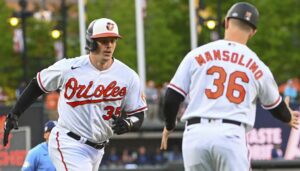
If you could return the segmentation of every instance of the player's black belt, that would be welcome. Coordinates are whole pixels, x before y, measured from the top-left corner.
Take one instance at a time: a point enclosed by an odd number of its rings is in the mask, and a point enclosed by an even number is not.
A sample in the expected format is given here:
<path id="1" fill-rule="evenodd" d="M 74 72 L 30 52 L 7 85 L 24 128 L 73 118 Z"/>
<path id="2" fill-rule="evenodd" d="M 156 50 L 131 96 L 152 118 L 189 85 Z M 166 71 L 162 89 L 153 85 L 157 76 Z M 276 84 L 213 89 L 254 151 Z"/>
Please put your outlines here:
<path id="1" fill-rule="evenodd" d="M 196 124 L 201 123 L 201 119 L 203 118 L 200 117 L 193 117 L 195 118 L 188 119 L 187 122 L 187 126 L 194 124 Z M 241 122 L 227 119 L 221 119 L 222 121 L 222 123 L 226 123 L 233 124 L 240 126 L 242 124 Z M 209 120 L 213 121 L 215 119 L 208 119 L 207 119 L 209 123 L 211 121 Z"/>
<path id="2" fill-rule="evenodd" d="M 100 143 L 94 143 L 90 141 L 86 140 L 85 143 L 86 144 L 92 147 L 100 150 L 101 149 L 107 144 L 107 141 Z M 75 139 L 76 140 L 80 140 L 81 138 L 80 136 L 72 132 L 68 132 L 67 135 Z"/>

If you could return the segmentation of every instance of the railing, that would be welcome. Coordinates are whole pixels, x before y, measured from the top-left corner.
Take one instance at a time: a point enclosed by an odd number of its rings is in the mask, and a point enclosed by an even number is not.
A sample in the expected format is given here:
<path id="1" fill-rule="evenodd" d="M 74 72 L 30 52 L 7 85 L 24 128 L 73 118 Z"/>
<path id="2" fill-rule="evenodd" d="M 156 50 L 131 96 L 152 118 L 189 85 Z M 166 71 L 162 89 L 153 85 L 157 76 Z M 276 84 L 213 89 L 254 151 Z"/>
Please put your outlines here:
<path id="1" fill-rule="evenodd" d="M 252 165 L 253 171 L 299 171 L 300 169 L 300 160 L 271 160 L 267 161 L 265 160 L 263 161 L 252 161 Z M 184 171 L 183 163 L 181 162 L 170 162 L 165 165 L 161 166 L 144 166 L 140 167 L 132 165 L 128 166 L 121 167 L 103 168 L 99 169 L 102 171 L 124 171 L 128 170 L 139 171 Z"/>
<path id="2" fill-rule="evenodd" d="M 159 147 L 161 135 L 163 124 L 159 123 L 155 125 L 150 123 L 147 125 L 146 123 L 144 126 L 139 132 L 130 133 L 113 137 L 111 140 L 111 146 L 115 146 L 119 149 L 138 147 L 140 145 Z M 31 143 L 33 146 L 37 144 L 42 141 L 42 136 L 43 124 L 46 119 L 45 114 L 43 108 L 41 104 L 37 105 L 34 105 L 24 113 L 20 121 L 21 126 L 30 126 L 32 131 Z M 253 171 L 300 171 L 300 160 L 285 160 L 256 160 L 252 161 L 252 165 Z M 155 165 L 139 167 L 135 165 L 130 165 L 111 168 L 110 167 L 102 168 L 99 170 L 110 171 L 124 171 L 130 169 L 130 170 L 151 171 L 182 171 L 184 170 L 182 162 L 169 162 L 164 165 Z M 175 131 L 171 134 L 170 139 L 170 146 L 173 142 L 173 144 L 180 145 L 183 131 L 184 127 L 184 123 L 179 123 Z M 9 112 L 7 111 L 11 108 L 7 107 L 0 108 L 1 113 Z M 260 116 L 267 117 L 271 117 L 267 114 L 258 114 L 257 118 Z M 282 132 L 282 135 L 289 135 L 289 131 L 288 133 Z M 262 118 L 259 118 L 257 124 L 258 122 L 258 126 Z M 266 121 L 264 121 L 262 125 L 266 126 Z M 283 137 L 282 139 L 287 141 L 287 137 Z M 263 118 L 271 122 L 269 118 Z M 272 125 L 267 127 L 273 127 Z"/>
<path id="3" fill-rule="evenodd" d="M 294 170 L 295 169 L 300 170 L 300 160 L 290 160 L 279 159 L 275 160 L 258 160 L 252 161 L 252 167 L 256 169 L 263 169 L 272 170 L 276 169 L 278 171 L 278 169 L 286 169 L 284 170 L 290 169 Z"/>

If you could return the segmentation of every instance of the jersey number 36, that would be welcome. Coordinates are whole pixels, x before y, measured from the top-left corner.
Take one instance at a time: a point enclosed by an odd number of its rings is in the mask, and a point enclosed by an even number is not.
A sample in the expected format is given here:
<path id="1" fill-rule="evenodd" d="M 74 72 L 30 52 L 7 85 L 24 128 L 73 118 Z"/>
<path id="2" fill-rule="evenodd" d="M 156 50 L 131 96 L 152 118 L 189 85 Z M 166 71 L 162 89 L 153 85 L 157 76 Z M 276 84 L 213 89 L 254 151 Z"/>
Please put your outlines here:
<path id="1" fill-rule="evenodd" d="M 229 101 L 236 104 L 239 104 L 243 102 L 245 97 L 246 92 L 244 87 L 236 82 L 236 78 L 240 78 L 242 82 L 247 83 L 249 82 L 249 79 L 246 73 L 239 71 L 235 71 L 229 75 L 229 79 L 226 91 L 226 96 Z M 216 99 L 223 95 L 225 90 L 224 91 L 225 87 L 224 85 L 225 83 L 227 78 L 227 74 L 224 68 L 217 66 L 213 66 L 207 70 L 207 75 L 214 75 L 216 72 L 219 76 L 219 77 L 215 79 L 213 83 L 217 88 L 214 92 L 210 89 L 205 89 L 205 93 L 208 98 L 211 99 Z M 234 96 L 234 91 L 238 92 L 238 96 Z"/>

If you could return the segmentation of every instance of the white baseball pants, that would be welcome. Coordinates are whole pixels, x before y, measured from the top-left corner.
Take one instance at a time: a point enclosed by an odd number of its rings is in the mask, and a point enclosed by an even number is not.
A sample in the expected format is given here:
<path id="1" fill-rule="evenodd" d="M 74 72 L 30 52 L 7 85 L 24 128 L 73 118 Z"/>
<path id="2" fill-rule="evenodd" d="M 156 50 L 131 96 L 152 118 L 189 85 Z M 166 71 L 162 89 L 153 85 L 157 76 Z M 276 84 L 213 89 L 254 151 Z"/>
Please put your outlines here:
<path id="1" fill-rule="evenodd" d="M 251 170 L 250 167 L 250 159 L 248 149 L 246 144 L 245 129 L 243 125 L 240 126 L 228 123 L 224 123 L 220 122 L 206 123 L 199 123 L 186 126 L 183 136 L 183 142 L 182 146 L 184 163 L 185 171 L 247 171 Z"/>
<path id="2" fill-rule="evenodd" d="M 66 130 L 58 126 L 57 126 L 52 129 L 49 140 L 48 145 L 49 154 L 52 161 L 55 167 L 59 171 L 98 171 L 100 163 L 104 154 L 104 148 L 98 150 L 92 147 L 72 138 L 67 135 L 68 130 Z"/>

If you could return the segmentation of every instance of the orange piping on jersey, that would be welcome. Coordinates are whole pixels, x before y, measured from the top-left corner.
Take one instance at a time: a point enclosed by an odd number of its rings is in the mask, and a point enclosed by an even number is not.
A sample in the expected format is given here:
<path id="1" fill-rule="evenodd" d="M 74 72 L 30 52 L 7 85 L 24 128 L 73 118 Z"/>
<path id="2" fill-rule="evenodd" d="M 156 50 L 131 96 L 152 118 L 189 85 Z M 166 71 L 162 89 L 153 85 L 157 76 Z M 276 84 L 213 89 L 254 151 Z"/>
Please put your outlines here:
<path id="1" fill-rule="evenodd" d="M 261 78 L 263 75 L 264 74 L 262 70 L 260 69 L 258 64 L 251 58 L 245 58 L 243 54 L 240 54 L 236 52 L 231 52 L 226 50 L 222 51 L 217 49 L 215 49 L 211 51 L 207 51 L 203 54 L 198 54 L 195 58 L 198 64 L 201 66 L 206 63 L 212 61 L 217 60 L 219 61 L 230 62 L 234 64 L 242 66 L 248 69 L 254 74 L 254 78 L 257 80 Z"/>
<path id="2" fill-rule="evenodd" d="M 281 96 L 279 96 L 277 100 L 273 103 L 269 105 L 264 105 L 262 106 L 266 109 L 272 109 L 278 105 L 281 100 Z"/>
<path id="3" fill-rule="evenodd" d="M 174 88 L 182 93 L 186 96 L 187 94 L 185 91 L 173 84 L 169 84 L 170 87 Z"/>
<path id="4" fill-rule="evenodd" d="M 66 103 L 73 107 L 78 107 L 76 106 L 82 105 L 96 103 L 106 102 L 111 101 L 116 101 L 121 100 L 124 98 L 122 97 L 118 98 L 104 99 L 90 100 L 86 100 L 78 101 L 68 102 Z"/>
<path id="5" fill-rule="evenodd" d="M 142 111 L 147 109 L 147 106 L 140 108 L 136 110 L 129 112 L 127 112 L 127 115 L 129 115 Z"/>
<path id="6" fill-rule="evenodd" d="M 59 137 L 59 132 L 57 132 L 56 135 L 57 149 L 59 151 L 63 165 L 64 165 L 65 171 L 68 171 L 68 169 L 66 165 L 66 161 L 65 163 L 64 158 L 62 152 L 60 148 L 60 144 L 58 139 Z"/>
<path id="7" fill-rule="evenodd" d="M 48 93 L 51 91 L 46 90 L 46 89 L 43 85 L 41 81 L 40 71 L 39 73 L 38 71 L 38 80 L 40 87 L 44 92 Z"/>

